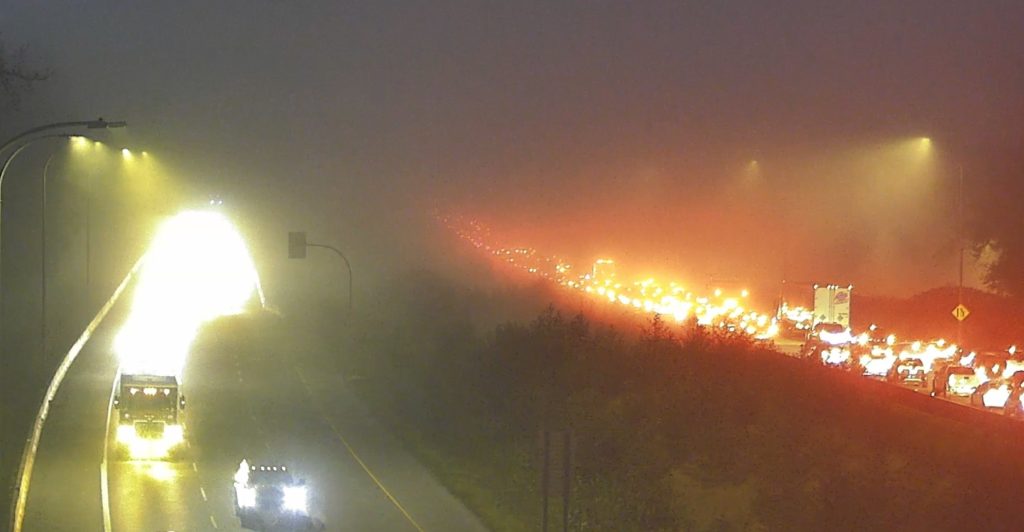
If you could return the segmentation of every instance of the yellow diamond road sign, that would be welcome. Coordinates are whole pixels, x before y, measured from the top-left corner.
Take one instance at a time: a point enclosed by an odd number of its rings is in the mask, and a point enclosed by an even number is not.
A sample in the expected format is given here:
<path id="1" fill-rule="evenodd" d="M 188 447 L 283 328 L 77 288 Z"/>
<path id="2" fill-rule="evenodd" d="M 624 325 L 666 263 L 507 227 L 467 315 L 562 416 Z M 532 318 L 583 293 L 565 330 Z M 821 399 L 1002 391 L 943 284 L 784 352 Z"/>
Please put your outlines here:
<path id="1" fill-rule="evenodd" d="M 959 321 L 962 321 L 966 319 L 970 313 L 967 307 L 962 304 L 958 304 L 952 311 L 953 316 Z"/>

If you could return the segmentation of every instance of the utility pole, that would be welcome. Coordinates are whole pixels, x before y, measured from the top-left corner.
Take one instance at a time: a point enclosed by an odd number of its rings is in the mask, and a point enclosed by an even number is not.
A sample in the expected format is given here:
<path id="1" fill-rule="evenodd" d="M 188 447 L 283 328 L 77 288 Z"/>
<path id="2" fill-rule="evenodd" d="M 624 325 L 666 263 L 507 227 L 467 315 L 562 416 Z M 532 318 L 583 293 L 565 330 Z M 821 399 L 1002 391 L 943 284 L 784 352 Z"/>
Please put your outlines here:
<path id="1" fill-rule="evenodd" d="M 959 172 L 958 195 L 958 226 L 959 260 L 958 287 L 958 308 L 963 305 L 964 262 L 964 186 L 964 179 L 963 164 L 958 165 Z M 963 319 L 958 319 L 957 330 L 957 345 L 963 348 Z"/>

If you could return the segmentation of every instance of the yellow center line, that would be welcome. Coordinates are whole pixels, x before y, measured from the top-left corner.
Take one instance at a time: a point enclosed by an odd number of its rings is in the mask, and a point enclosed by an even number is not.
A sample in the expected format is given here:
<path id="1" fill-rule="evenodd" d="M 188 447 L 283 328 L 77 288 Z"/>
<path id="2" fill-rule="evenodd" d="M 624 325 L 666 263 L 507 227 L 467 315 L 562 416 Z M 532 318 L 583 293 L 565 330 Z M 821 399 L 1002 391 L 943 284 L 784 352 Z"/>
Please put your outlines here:
<path id="1" fill-rule="evenodd" d="M 410 514 L 388 490 L 367 465 L 357 454 L 353 448 L 344 437 L 324 410 L 320 407 L 318 402 L 313 398 L 313 394 L 304 376 L 299 368 L 295 367 L 296 374 L 306 390 L 312 401 L 321 412 L 321 416 L 341 443 L 346 448 L 348 452 L 372 480 L 403 515 L 415 529 L 421 532 L 425 530 L 414 520 Z"/>

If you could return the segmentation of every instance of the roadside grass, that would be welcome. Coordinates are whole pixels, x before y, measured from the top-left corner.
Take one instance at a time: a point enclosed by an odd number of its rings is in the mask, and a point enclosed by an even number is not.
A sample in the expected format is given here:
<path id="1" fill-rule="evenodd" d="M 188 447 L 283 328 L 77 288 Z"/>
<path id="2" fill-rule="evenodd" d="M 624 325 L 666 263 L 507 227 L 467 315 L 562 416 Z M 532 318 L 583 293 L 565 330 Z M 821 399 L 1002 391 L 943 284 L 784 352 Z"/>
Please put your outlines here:
<path id="1" fill-rule="evenodd" d="M 1005 529 L 1016 520 L 1012 511 L 977 511 L 979 497 L 990 508 L 1013 509 L 1024 472 L 1024 457 L 1017 450 L 1024 426 L 971 410 L 963 419 L 930 413 L 932 403 L 919 410 L 911 392 L 780 355 L 742 338 L 705 331 L 670 328 L 656 319 L 637 334 L 623 334 L 581 316 L 567 318 L 550 309 L 528 324 L 511 322 L 481 334 L 473 330 L 458 296 L 437 288 L 432 298 L 406 292 L 416 303 L 362 328 L 366 333 L 349 354 L 369 378 L 354 384 L 371 409 L 424 465 L 494 531 L 536 530 L 541 528 L 537 432 L 551 413 L 575 432 L 573 495 L 570 520 L 573 530 L 764 530 Z"/>
<path id="2" fill-rule="evenodd" d="M 371 410 L 389 429 L 412 455 L 429 470 L 438 480 L 491 530 L 514 532 L 536 530 L 527 518 L 531 510 L 539 507 L 538 501 L 523 496 L 530 488 L 526 485 L 533 477 L 531 465 L 514 446 L 467 433 L 465 440 L 457 443 L 439 435 L 430 435 L 399 414 L 393 398 L 369 380 L 353 382 L 355 390 Z M 539 510 L 532 512 L 539 516 Z"/>

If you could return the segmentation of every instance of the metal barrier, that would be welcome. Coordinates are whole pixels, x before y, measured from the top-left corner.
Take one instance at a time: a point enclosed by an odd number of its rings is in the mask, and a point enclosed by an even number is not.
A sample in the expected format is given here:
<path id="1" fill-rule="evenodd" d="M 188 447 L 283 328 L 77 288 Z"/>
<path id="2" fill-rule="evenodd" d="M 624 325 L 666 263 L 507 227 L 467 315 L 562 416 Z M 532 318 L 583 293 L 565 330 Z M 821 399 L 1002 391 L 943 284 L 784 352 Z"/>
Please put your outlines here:
<path id="1" fill-rule="evenodd" d="M 143 257 L 138 260 L 108 300 L 99 311 L 67 353 L 51 380 L 36 417 L 31 434 L 26 442 L 15 483 L 12 500 L 10 530 L 14 532 L 21 532 L 35 458 L 44 424 L 49 413 L 50 405 L 71 366 L 92 335 L 117 301 L 143 262 Z"/>

